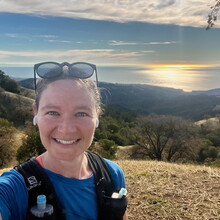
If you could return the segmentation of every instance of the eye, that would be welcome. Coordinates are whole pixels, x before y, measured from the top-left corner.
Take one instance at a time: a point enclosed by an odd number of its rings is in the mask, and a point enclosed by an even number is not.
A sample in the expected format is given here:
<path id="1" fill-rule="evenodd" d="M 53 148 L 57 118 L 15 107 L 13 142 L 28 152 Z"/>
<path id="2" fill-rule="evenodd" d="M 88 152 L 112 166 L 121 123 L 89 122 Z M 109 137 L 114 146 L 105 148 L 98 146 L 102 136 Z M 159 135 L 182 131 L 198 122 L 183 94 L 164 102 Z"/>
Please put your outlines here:
<path id="1" fill-rule="evenodd" d="M 88 114 L 84 112 L 79 112 L 74 115 L 77 117 L 84 117 L 88 116 Z"/>
<path id="2" fill-rule="evenodd" d="M 50 115 L 54 116 L 53 115 L 55 116 L 60 114 L 59 113 L 54 111 L 50 111 L 45 114 Z"/>

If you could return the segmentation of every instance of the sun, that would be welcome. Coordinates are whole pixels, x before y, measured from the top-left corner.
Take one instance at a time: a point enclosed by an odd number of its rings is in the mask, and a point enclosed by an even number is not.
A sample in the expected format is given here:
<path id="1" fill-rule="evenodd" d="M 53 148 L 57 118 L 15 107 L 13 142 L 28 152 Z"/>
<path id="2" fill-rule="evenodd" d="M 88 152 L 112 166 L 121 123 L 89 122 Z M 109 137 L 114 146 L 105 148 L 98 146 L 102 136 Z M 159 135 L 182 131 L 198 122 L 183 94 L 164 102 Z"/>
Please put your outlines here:
<path id="1" fill-rule="evenodd" d="M 209 65 L 201 64 L 155 64 L 153 65 L 149 65 L 148 68 L 149 66 L 153 69 L 159 69 L 157 68 L 162 69 L 187 69 L 202 68 L 209 67 Z"/>

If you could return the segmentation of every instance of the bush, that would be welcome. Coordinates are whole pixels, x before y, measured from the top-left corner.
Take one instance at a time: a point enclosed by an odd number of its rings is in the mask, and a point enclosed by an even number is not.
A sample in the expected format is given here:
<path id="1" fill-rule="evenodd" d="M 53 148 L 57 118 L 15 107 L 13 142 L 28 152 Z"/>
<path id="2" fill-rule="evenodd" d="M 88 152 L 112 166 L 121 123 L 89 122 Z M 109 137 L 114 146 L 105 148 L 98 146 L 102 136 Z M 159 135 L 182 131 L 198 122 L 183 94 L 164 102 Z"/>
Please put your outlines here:
<path id="1" fill-rule="evenodd" d="M 26 133 L 26 137 L 23 139 L 23 143 L 19 148 L 16 155 L 16 160 L 17 158 L 18 162 L 22 162 L 32 157 L 37 156 L 45 152 L 45 149 L 42 144 L 40 138 L 39 132 L 37 127 L 31 126 L 27 128 L 25 132 Z"/>
<path id="2" fill-rule="evenodd" d="M 14 157 L 16 152 L 15 141 L 15 137 L 14 137 L 16 130 L 12 123 L 5 119 L 0 118 L 0 168 L 8 167 L 11 161 Z"/>
<path id="3" fill-rule="evenodd" d="M 91 145 L 89 150 L 96 153 L 105 158 L 110 159 L 115 159 L 117 150 L 117 146 L 116 146 L 114 141 L 106 139 L 103 139 L 101 140 L 97 143 L 93 142 L 92 145 Z"/>
<path id="4" fill-rule="evenodd" d="M 218 152 L 219 154 L 218 148 L 213 146 L 207 146 L 207 147 L 202 149 L 200 152 L 199 157 L 200 155 L 200 159 L 203 163 L 206 159 L 212 160 L 217 158 L 218 156 Z"/>

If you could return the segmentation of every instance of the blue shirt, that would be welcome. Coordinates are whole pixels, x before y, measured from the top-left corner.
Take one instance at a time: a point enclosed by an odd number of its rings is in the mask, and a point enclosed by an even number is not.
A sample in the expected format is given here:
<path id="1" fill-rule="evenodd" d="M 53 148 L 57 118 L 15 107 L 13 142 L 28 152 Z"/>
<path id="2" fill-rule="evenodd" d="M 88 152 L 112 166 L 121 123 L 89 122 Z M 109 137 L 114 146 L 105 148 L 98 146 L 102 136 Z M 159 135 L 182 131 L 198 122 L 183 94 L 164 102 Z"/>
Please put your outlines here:
<path id="1" fill-rule="evenodd" d="M 81 179 L 67 178 L 65 177 L 45 169 L 45 170 L 54 186 L 56 192 L 62 206 L 66 214 L 66 219 L 69 220 L 84 220 L 82 219 L 96 220 L 98 212 L 97 209 L 96 195 L 93 175 L 86 179 Z M 23 177 L 16 171 L 12 169 L 8 172 L 3 173 L 0 179 L 0 211 L 3 220 L 24 220 L 26 217 L 26 213 L 28 206 L 28 193 Z M 121 169 L 117 164 L 109 160 L 106 160 L 108 166 L 112 175 L 115 185 L 118 190 L 123 187 L 125 187 L 125 183 L 123 171 Z"/>

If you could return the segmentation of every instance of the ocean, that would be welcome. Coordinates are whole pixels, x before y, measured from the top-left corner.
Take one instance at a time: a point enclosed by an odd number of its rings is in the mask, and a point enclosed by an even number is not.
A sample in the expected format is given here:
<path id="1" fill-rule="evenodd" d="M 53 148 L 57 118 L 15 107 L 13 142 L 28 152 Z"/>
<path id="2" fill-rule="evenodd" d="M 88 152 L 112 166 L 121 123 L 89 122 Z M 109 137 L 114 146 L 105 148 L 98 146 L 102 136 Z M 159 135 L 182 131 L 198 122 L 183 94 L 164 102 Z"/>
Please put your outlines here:
<path id="1" fill-rule="evenodd" d="M 138 84 L 144 84 L 181 89 L 185 91 L 193 91 L 202 90 L 204 91 L 213 89 L 220 88 L 220 71 L 218 68 L 194 69 L 171 70 L 163 69 L 156 69 L 144 68 L 140 66 L 98 66 L 98 75 L 99 81 L 113 83 Z M 33 67 L 0 67 L 0 69 L 7 75 L 16 79 L 16 80 L 28 78 L 33 78 Z"/>

